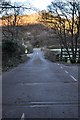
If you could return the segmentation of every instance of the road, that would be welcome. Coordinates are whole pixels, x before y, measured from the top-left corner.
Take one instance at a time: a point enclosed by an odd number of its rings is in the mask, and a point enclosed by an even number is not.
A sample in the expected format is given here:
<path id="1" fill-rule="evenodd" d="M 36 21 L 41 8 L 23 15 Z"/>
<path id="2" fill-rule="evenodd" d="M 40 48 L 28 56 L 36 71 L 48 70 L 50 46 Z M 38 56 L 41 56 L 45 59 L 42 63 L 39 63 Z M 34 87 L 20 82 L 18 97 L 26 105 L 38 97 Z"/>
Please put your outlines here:
<path id="1" fill-rule="evenodd" d="M 44 53 L 39 49 L 34 49 L 34 51 L 32 55 L 30 57 L 32 58 L 27 62 L 19 65 L 19 66 L 8 72 L 3 73 L 2 86 L 2 90 L 3 90 L 2 94 L 3 100 L 3 118 L 20 118 L 18 119 L 25 118 L 77 118 L 78 116 L 78 67 L 76 66 L 66 66 L 62 64 L 54 63 L 53 63 L 49 61 L 44 58 Z"/>

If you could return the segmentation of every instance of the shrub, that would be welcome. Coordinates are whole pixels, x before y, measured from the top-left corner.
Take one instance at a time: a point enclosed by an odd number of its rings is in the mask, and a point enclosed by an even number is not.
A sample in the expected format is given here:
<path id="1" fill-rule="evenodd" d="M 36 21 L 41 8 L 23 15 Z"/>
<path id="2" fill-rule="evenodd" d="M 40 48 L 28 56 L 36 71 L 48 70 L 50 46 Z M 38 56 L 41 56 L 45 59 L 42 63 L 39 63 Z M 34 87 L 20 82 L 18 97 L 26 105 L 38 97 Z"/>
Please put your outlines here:
<path id="1" fill-rule="evenodd" d="M 21 43 L 20 45 L 16 42 L 9 40 L 5 40 L 2 44 L 2 53 L 8 56 L 9 57 L 18 56 L 24 53 L 25 53 L 25 49 L 23 45 L 22 47 Z"/>
<path id="2" fill-rule="evenodd" d="M 80 57 L 77 62 L 78 63 L 80 63 Z"/>
<path id="3" fill-rule="evenodd" d="M 75 59 L 71 59 L 71 62 L 72 64 L 77 62 L 76 61 Z"/>

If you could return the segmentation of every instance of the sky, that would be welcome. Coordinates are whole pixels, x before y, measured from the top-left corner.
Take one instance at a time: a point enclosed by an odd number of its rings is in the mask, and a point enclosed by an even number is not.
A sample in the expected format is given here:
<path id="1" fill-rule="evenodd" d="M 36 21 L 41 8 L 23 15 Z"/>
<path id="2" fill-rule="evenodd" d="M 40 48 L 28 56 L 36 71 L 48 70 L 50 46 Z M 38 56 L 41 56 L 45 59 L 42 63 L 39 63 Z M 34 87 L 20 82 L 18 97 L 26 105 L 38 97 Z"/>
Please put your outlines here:
<path id="1" fill-rule="evenodd" d="M 35 7 L 39 8 L 41 10 L 46 9 L 49 4 L 52 3 L 50 2 L 54 0 L 30 0 L 30 3 Z"/>
<path id="2" fill-rule="evenodd" d="M 54 0 L 10 0 L 12 3 L 17 2 L 22 2 L 23 4 L 29 2 L 27 3 L 31 3 L 32 6 L 38 8 L 39 10 L 43 10 L 48 8 L 47 7 L 51 2 L 52 1 Z"/>

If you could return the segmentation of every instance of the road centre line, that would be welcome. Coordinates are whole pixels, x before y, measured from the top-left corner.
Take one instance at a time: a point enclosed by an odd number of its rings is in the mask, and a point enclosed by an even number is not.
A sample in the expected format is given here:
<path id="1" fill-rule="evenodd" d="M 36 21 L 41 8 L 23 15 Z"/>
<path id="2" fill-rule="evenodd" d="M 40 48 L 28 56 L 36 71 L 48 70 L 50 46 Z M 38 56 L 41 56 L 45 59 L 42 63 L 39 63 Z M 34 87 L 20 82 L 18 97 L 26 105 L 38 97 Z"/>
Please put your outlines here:
<path id="1" fill-rule="evenodd" d="M 68 71 L 65 70 L 65 71 L 68 75 Z"/>
<path id="2" fill-rule="evenodd" d="M 21 120 L 24 120 L 25 118 L 25 114 L 23 113 L 21 117 Z"/>
<path id="3" fill-rule="evenodd" d="M 75 79 L 72 75 L 69 76 L 75 81 L 77 81 L 76 77 Z"/>
<path id="4" fill-rule="evenodd" d="M 62 65 L 61 68 L 63 68 Z"/>

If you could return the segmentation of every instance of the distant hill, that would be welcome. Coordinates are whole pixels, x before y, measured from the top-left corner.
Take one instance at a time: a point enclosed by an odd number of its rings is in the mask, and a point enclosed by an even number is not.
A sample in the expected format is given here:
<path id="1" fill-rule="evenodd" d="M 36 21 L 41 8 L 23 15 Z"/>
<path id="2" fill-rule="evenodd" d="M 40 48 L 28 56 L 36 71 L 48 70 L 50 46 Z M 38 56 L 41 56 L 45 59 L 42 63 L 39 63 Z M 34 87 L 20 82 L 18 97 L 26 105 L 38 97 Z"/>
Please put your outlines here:
<path id="1" fill-rule="evenodd" d="M 55 32 L 54 28 L 52 31 L 51 26 L 49 26 L 52 25 L 52 29 L 54 27 L 52 22 L 52 24 L 48 25 L 47 24 L 43 24 L 44 22 L 45 21 L 40 21 L 40 16 L 41 18 L 40 14 L 36 13 L 28 15 L 17 16 L 17 20 L 16 25 L 18 25 L 20 27 L 19 30 L 21 34 L 18 35 L 21 36 L 19 39 L 25 39 L 23 40 L 27 41 L 29 40 L 35 47 L 38 43 L 39 46 L 47 46 L 45 45 L 49 46 L 53 46 L 54 48 L 58 47 L 56 48 L 60 48 L 59 41 L 60 43 L 59 37 Z M 8 17 L 3 17 L 3 19 L 0 19 L 0 26 L 7 26 L 8 24 Z M 12 16 L 10 16 L 10 20 L 9 25 L 12 26 L 13 26 L 14 17 Z M 56 20 L 54 17 L 54 21 Z M 49 20 L 48 21 L 49 23 Z M 6 27 L 5 28 L 6 30 Z"/>
<path id="2" fill-rule="evenodd" d="M 33 45 L 34 46 L 38 45 L 40 46 L 44 46 L 48 45 L 46 46 L 52 46 L 52 44 L 55 48 L 58 44 L 59 47 L 59 40 L 57 36 L 54 31 L 55 30 L 52 30 L 42 22 L 40 22 L 40 14 L 36 13 L 34 14 L 26 15 L 18 16 L 17 19 L 17 23 L 15 23 L 19 26 L 19 30 L 21 34 L 20 35 L 20 39 L 24 39 L 25 41 L 25 42 L 29 40 Z M 7 17 L 3 17 L 3 20 L 0 20 L 0 25 L 5 26 L 5 29 L 7 29 L 6 26 L 8 25 L 8 21 Z M 12 16 L 10 16 L 10 21 L 9 25 L 11 26 L 13 25 L 13 21 L 14 17 Z"/>
<path id="3" fill-rule="evenodd" d="M 39 14 L 38 13 L 34 13 L 34 14 L 27 15 L 17 16 L 17 20 L 16 24 L 22 26 L 22 25 L 25 26 L 23 25 L 34 24 L 39 23 L 38 18 L 39 18 Z M 13 21 L 14 17 L 12 15 L 11 17 L 10 15 L 9 19 L 10 19 L 8 24 L 8 18 L 9 17 L 4 17 L 1 19 L 0 20 L 0 26 L 7 26 L 9 24 L 10 25 L 14 24 L 13 23 Z"/>
<path id="4" fill-rule="evenodd" d="M 34 46 L 38 45 L 41 46 L 53 46 L 54 48 L 59 47 L 60 47 L 59 42 L 59 38 L 56 34 L 55 31 L 49 28 L 43 24 L 39 23 L 35 24 L 28 24 L 27 26 L 23 26 L 19 28 L 22 29 L 19 31 L 22 31 L 25 41 L 29 40 L 33 45 Z"/>
<path id="5" fill-rule="evenodd" d="M 8 35 L 8 39 L 10 39 L 14 37 L 15 37 L 14 41 L 15 40 L 19 39 L 18 40 L 18 41 L 23 43 L 27 46 L 28 42 L 29 43 L 34 47 L 43 47 L 45 46 L 49 48 L 61 48 L 60 45 L 61 36 L 59 36 L 59 31 L 60 33 L 59 25 L 61 28 L 62 26 L 62 35 L 63 40 L 65 40 L 64 33 L 64 20 L 65 22 L 65 28 L 66 28 L 68 33 L 66 33 L 66 39 L 68 47 L 71 47 L 71 34 L 70 30 L 68 31 L 69 28 L 68 21 L 64 19 L 62 19 L 63 24 L 61 25 L 59 21 L 59 18 L 52 16 L 53 19 L 51 19 L 51 15 L 49 19 L 45 18 L 44 14 L 43 17 L 39 14 L 37 13 L 28 15 L 17 16 L 16 21 L 17 19 L 16 26 L 17 26 L 19 27 L 15 27 L 14 22 L 13 24 L 14 19 L 13 15 L 12 17 L 11 15 L 8 23 L 8 19 L 7 17 L 3 17 L 2 21 L 1 19 L 0 21 L 0 25 L 3 26 L 3 30 L 5 34 L 4 36 L 3 34 L 4 38 L 6 34 L 7 37 Z M 78 48 L 80 45 L 80 37 L 78 40 Z M 76 26 L 75 24 L 75 29 L 74 33 L 76 33 Z M 74 40 L 74 46 L 75 44 L 75 39 Z M 9 27 L 5 27 L 8 25 L 9 25 Z M 18 37 L 17 39 L 16 35 L 18 35 Z M 69 22 L 71 22 L 70 20 Z M 75 35 L 73 36 L 75 37 Z M 16 34 L 17 33 L 19 34 Z"/>

